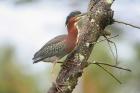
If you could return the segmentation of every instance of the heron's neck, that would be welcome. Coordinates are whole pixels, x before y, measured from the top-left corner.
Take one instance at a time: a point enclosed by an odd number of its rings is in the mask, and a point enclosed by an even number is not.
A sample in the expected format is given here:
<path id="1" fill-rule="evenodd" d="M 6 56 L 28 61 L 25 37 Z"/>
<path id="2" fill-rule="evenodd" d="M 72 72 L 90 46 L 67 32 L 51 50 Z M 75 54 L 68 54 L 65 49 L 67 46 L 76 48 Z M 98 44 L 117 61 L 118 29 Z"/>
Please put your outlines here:
<path id="1" fill-rule="evenodd" d="M 74 22 L 70 24 L 69 23 L 67 27 L 68 31 L 67 44 L 70 51 L 73 50 L 73 49 L 76 45 L 78 32 L 75 26 L 74 27 Z"/>
<path id="2" fill-rule="evenodd" d="M 69 38 L 74 39 L 76 39 L 78 34 L 77 28 L 73 25 L 75 24 L 72 25 L 72 23 L 68 28 L 68 38 L 71 39 Z"/>

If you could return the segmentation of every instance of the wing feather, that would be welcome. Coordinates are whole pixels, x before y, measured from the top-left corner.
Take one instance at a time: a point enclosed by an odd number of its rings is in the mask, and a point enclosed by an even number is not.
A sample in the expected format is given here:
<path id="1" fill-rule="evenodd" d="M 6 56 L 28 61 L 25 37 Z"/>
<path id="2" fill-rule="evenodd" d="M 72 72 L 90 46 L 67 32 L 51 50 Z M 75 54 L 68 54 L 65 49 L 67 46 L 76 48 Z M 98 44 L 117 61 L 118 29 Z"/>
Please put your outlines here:
<path id="1" fill-rule="evenodd" d="M 46 43 L 39 51 L 35 53 L 33 58 L 34 62 L 34 63 L 44 60 L 44 59 L 49 57 L 56 56 L 52 53 L 50 52 L 54 51 L 52 52 L 56 51 L 50 48 L 55 47 L 56 44 L 57 46 L 57 43 L 62 42 L 66 39 L 67 35 L 60 35 L 55 37 L 54 38 Z"/>

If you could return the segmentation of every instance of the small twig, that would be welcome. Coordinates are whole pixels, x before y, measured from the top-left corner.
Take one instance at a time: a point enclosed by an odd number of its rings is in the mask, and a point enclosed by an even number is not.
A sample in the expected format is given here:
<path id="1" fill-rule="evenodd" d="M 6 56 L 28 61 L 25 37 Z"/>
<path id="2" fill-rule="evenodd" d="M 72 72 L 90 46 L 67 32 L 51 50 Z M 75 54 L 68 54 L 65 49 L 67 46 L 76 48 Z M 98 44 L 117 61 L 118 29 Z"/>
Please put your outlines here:
<path id="1" fill-rule="evenodd" d="M 90 64 L 94 64 L 98 65 L 96 64 L 103 65 L 104 65 L 112 67 L 123 70 L 131 72 L 131 70 L 126 68 L 118 67 L 118 66 L 105 63 L 94 61 L 92 62 L 87 62 Z M 59 63 L 60 63 L 60 64 L 64 62 L 60 61 L 56 62 Z M 52 63 L 54 62 L 49 62 Z"/>
<path id="2" fill-rule="evenodd" d="M 119 36 L 120 35 L 116 35 L 114 36 L 107 38 L 110 39 L 111 39 Z M 96 42 L 99 43 L 105 41 L 107 39 L 104 39 L 102 40 Z"/>
<path id="3" fill-rule="evenodd" d="M 62 61 L 57 61 L 56 65 L 57 63 L 61 63 L 60 64 L 65 63 Z M 54 63 L 50 61 L 48 62 L 46 63 Z"/>
<path id="4" fill-rule="evenodd" d="M 90 64 L 95 64 L 100 67 L 111 76 L 120 84 L 122 84 L 120 80 L 115 77 L 115 76 L 102 66 L 103 65 L 104 65 L 112 67 L 123 70 L 131 72 L 131 70 L 129 69 L 124 68 L 113 65 L 112 65 L 105 63 L 103 63 L 94 61 L 92 62 L 87 62 Z M 64 63 L 60 61 L 58 62 L 56 63 Z M 51 63 L 52 63 L 52 62 L 51 61 Z"/>
<path id="5" fill-rule="evenodd" d="M 114 20 L 114 22 L 124 24 L 135 28 L 140 29 L 140 27 L 138 26 L 133 25 L 125 22 Z"/>
<path id="6" fill-rule="evenodd" d="M 109 46 L 110 50 L 112 54 L 115 59 L 116 63 L 117 66 L 118 63 L 118 56 L 117 47 L 115 43 L 113 41 L 109 40 L 109 38 L 108 37 L 104 35 L 104 36 L 106 39 Z M 110 44 L 111 42 L 114 46 L 115 48 L 116 58 L 115 56 L 112 49 Z M 109 43 L 109 42 L 110 42 L 110 43 Z"/>
<path id="7" fill-rule="evenodd" d="M 105 63 L 98 62 L 94 61 L 95 62 L 91 62 L 88 64 L 97 64 L 104 65 L 116 68 L 127 71 L 131 72 L 131 70 L 129 69 L 124 68 L 113 65 L 112 65 Z"/>
<path id="8" fill-rule="evenodd" d="M 110 75 L 120 84 L 121 84 L 123 83 L 119 80 L 111 73 L 102 66 L 98 64 L 96 64 L 100 67 L 106 72 Z"/>

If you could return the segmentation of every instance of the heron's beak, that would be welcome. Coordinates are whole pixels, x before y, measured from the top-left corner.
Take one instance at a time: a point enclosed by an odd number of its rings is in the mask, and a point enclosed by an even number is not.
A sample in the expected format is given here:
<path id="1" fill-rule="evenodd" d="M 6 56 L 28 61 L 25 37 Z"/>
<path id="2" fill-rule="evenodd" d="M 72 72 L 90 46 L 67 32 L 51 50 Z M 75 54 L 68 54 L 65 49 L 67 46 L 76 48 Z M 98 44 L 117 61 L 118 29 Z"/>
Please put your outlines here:
<path id="1" fill-rule="evenodd" d="M 87 15 L 87 13 L 82 13 L 84 14 L 80 14 L 76 16 L 76 21 L 78 21 Z"/>

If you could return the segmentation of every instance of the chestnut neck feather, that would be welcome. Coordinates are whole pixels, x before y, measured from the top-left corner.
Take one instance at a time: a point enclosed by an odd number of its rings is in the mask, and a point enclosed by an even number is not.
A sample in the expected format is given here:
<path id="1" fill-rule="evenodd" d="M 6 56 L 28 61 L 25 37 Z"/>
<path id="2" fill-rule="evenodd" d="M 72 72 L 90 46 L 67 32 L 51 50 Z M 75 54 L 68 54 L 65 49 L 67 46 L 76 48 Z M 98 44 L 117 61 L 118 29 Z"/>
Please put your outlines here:
<path id="1" fill-rule="evenodd" d="M 74 49 L 76 45 L 78 32 L 74 24 L 76 23 L 74 22 L 76 22 L 74 18 L 70 18 L 72 19 L 69 19 L 69 21 L 67 25 L 68 32 L 68 36 L 66 40 L 67 44 L 67 49 L 65 49 L 69 52 Z"/>

